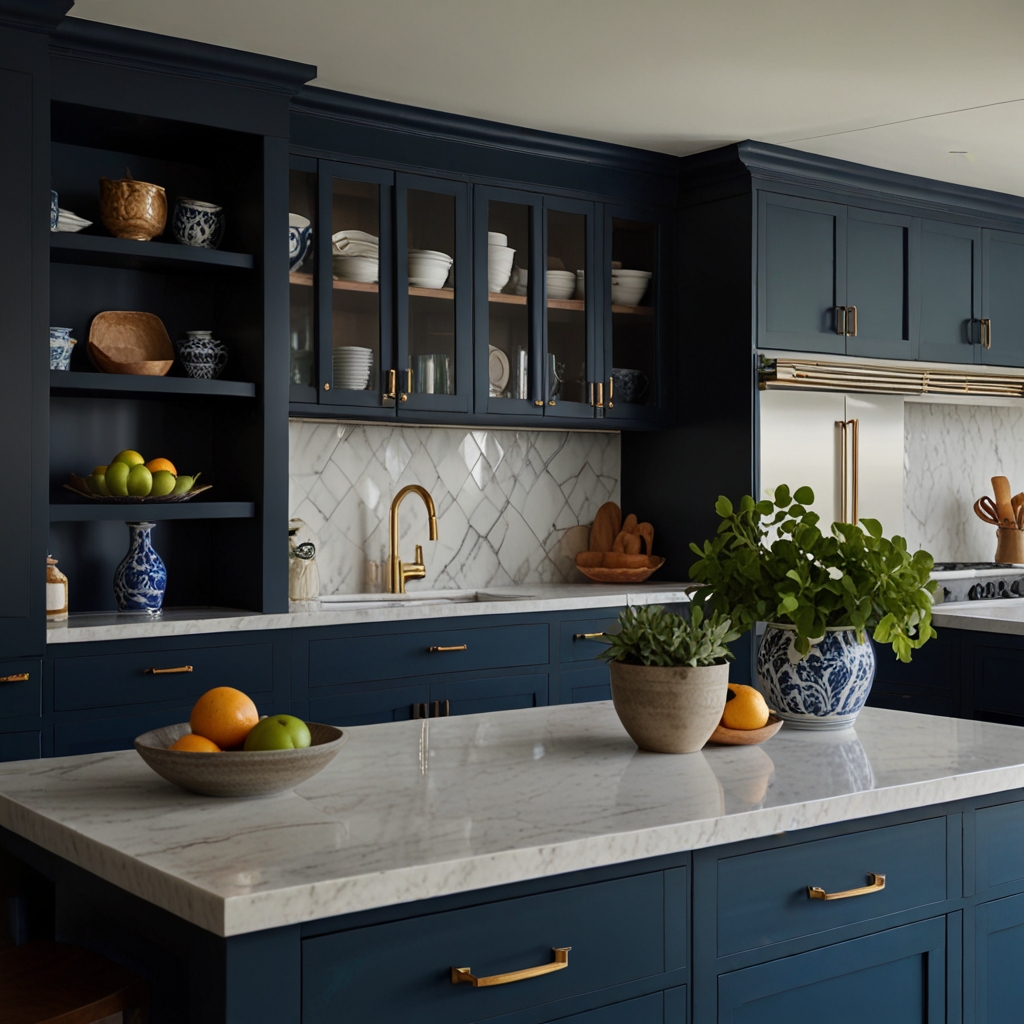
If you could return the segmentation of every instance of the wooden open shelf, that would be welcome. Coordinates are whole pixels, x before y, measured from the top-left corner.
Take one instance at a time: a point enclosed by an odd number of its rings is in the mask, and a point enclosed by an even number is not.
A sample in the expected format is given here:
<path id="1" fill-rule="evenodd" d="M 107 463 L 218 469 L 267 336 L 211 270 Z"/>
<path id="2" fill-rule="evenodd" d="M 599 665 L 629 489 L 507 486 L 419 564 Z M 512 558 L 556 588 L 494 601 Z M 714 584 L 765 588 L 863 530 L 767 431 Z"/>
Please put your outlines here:
<path id="1" fill-rule="evenodd" d="M 207 396 L 253 398 L 256 394 L 256 387 L 253 383 L 219 380 L 205 380 L 179 377 L 108 374 L 96 372 L 50 370 L 50 390 L 53 395 L 128 398 L 166 397 L 177 396 L 190 397 Z"/>
<path id="2" fill-rule="evenodd" d="M 193 273 L 222 270 L 252 270 L 256 263 L 252 255 L 201 248 L 163 241 L 140 241 L 103 236 L 51 231 L 50 238 L 51 262 L 89 265 L 152 271 Z"/>
<path id="3" fill-rule="evenodd" d="M 49 507 L 49 522 L 149 521 L 253 518 L 255 514 L 255 502 L 208 501 L 204 502 L 111 504 L 84 501 L 80 503 L 51 503 Z"/>

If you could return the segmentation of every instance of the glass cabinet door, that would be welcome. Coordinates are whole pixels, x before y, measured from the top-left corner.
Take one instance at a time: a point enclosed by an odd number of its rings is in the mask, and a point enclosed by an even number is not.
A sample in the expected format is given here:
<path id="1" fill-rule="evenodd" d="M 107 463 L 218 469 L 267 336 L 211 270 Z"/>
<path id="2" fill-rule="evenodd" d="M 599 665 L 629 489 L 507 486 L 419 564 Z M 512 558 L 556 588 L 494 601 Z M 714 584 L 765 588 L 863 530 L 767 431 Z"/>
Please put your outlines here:
<path id="1" fill-rule="evenodd" d="M 475 211 L 474 228 L 477 305 L 476 310 L 477 367 L 476 408 L 492 414 L 542 415 L 545 404 L 542 394 L 542 354 L 543 320 L 539 297 L 540 279 L 530 271 L 542 263 L 542 198 L 505 189 L 477 186 L 474 193 Z"/>
<path id="2" fill-rule="evenodd" d="M 317 218 L 317 165 L 315 160 L 293 160 L 289 175 L 289 285 L 290 307 L 289 345 L 290 355 L 289 378 L 291 401 L 316 402 L 315 305 L 315 287 L 316 247 L 313 241 Z"/>
<path id="3" fill-rule="evenodd" d="M 319 355 L 320 402 L 369 410 L 393 407 L 389 383 L 394 367 L 390 276 L 386 271 L 390 264 L 390 222 L 391 172 L 323 161 L 320 176 L 321 231 L 320 310 L 321 340 Z"/>
<path id="4" fill-rule="evenodd" d="M 543 287 L 545 298 L 545 351 L 542 372 L 545 416 L 591 418 L 595 416 L 597 379 L 595 333 L 595 297 L 600 289 L 593 273 L 595 244 L 594 205 L 586 202 L 546 198 L 544 204 L 545 262 Z"/>
<path id="5" fill-rule="evenodd" d="M 472 396 L 472 273 L 468 202 L 470 189 L 463 183 L 401 174 L 397 176 L 396 215 L 398 363 L 397 370 L 398 410 L 469 412 Z"/>
<path id="6" fill-rule="evenodd" d="M 652 211 L 613 208 L 606 211 L 605 246 L 607 291 L 604 299 L 605 351 L 603 385 L 604 417 L 614 419 L 651 419 L 660 411 L 660 385 L 663 378 L 659 340 L 660 318 L 662 228 Z"/>

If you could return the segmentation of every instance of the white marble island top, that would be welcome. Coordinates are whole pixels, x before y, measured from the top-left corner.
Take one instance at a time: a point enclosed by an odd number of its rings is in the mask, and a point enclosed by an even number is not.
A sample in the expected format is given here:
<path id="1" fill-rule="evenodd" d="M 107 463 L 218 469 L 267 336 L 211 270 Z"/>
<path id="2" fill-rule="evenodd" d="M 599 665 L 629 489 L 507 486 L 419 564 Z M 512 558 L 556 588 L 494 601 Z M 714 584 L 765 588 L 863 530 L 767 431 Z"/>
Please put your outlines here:
<path id="1" fill-rule="evenodd" d="M 575 584 L 537 584 L 486 588 L 474 591 L 435 591 L 427 595 L 411 593 L 407 596 L 387 594 L 347 595 L 348 603 L 331 603 L 329 598 L 305 608 L 294 604 L 289 612 L 264 614 L 223 608 L 189 608 L 168 610 L 155 617 L 144 614 L 92 613 L 72 615 L 68 621 L 48 625 L 47 644 L 71 643 L 232 632 L 403 621 L 497 614 L 568 611 L 620 607 L 629 605 L 686 603 L 689 599 L 685 584 L 668 582 L 621 585 L 587 583 Z"/>
<path id="2" fill-rule="evenodd" d="M 939 604 L 933 608 L 933 624 L 938 629 L 944 627 L 1007 634 L 1024 635 L 1024 598 L 1007 598 Z"/>
<path id="3" fill-rule="evenodd" d="M 1024 728 L 866 708 L 854 730 L 824 735 L 786 730 L 759 747 L 709 747 L 697 755 L 660 755 L 639 752 L 624 732 L 609 701 L 355 728 L 334 763 L 292 792 L 262 799 L 230 800 L 200 797 L 177 789 L 154 774 L 133 751 L 0 764 L 0 826 L 213 933 L 233 935 L 378 907 L 753 838 L 793 830 L 1024 787 Z"/>

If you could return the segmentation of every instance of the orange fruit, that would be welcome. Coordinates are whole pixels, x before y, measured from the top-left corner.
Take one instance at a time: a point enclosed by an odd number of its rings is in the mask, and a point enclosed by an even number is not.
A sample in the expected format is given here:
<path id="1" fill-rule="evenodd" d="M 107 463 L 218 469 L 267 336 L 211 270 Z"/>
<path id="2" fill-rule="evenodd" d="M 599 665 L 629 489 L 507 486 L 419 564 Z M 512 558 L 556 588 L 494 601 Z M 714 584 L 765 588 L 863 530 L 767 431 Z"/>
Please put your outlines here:
<path id="1" fill-rule="evenodd" d="M 722 717 L 721 724 L 727 728 L 739 730 L 751 730 L 761 728 L 767 724 L 769 717 L 769 709 L 761 693 L 755 687 L 730 683 L 725 707 Z"/>
<path id="2" fill-rule="evenodd" d="M 220 752 L 220 748 L 213 742 L 199 735 L 193 733 L 184 735 L 174 742 L 168 749 L 175 750 L 197 752 Z"/>
<path id="3" fill-rule="evenodd" d="M 251 728 L 260 720 L 255 704 L 249 697 L 239 690 L 229 687 L 217 687 L 204 693 L 193 707 L 190 717 L 190 725 L 193 733 L 212 741 L 222 749 L 242 746 Z"/>
<path id="4" fill-rule="evenodd" d="M 177 472 L 173 463 L 164 458 L 157 458 L 145 463 L 146 468 L 152 473 L 162 470 L 165 470 L 177 477 Z"/>

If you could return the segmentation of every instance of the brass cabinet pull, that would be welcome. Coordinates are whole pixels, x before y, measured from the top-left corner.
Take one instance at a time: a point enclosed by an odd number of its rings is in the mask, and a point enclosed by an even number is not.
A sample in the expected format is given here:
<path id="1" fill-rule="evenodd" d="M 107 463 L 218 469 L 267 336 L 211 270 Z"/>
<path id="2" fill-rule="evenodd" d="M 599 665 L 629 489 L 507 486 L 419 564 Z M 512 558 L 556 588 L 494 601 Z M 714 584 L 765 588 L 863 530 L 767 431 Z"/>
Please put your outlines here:
<path id="1" fill-rule="evenodd" d="M 566 968 L 568 964 L 568 953 L 572 947 L 553 948 L 554 960 L 549 963 L 527 969 L 484 977 L 474 976 L 468 967 L 451 967 L 451 979 L 453 984 L 466 983 L 476 987 L 489 987 L 517 982 L 551 973 Z"/>
<path id="2" fill-rule="evenodd" d="M 468 646 L 466 643 L 461 645 L 445 646 L 430 646 L 428 649 L 429 653 L 453 652 L 466 651 L 468 650 Z"/>
<path id="3" fill-rule="evenodd" d="M 846 306 L 835 306 L 835 333 L 838 335 L 846 335 Z"/>
<path id="4" fill-rule="evenodd" d="M 603 632 L 594 632 L 590 633 L 578 633 L 573 635 L 573 641 L 596 639 L 605 635 Z"/>
<path id="5" fill-rule="evenodd" d="M 987 349 L 991 348 L 991 318 L 983 318 L 980 320 L 981 332 L 981 343 L 983 348 Z"/>
<path id="6" fill-rule="evenodd" d="M 433 701 L 433 718 L 450 717 L 450 702 L 447 698 L 443 702 L 443 711 L 442 708 L 442 702 L 438 700 Z"/>
<path id="7" fill-rule="evenodd" d="M 607 409 L 614 409 L 613 399 L 614 389 L 614 378 L 610 376 L 608 379 L 607 402 Z"/>
<path id="8" fill-rule="evenodd" d="M 326 393 L 327 392 L 331 390 L 331 384 L 327 382 L 326 381 L 323 385 L 323 389 Z"/>
<path id="9" fill-rule="evenodd" d="M 596 385 L 596 399 L 595 408 L 604 409 L 604 387 L 603 382 L 598 382 Z"/>
<path id="10" fill-rule="evenodd" d="M 544 401 L 542 400 L 534 400 L 534 405 L 539 407 L 543 407 L 544 405 Z"/>
<path id="11" fill-rule="evenodd" d="M 556 400 L 552 399 L 548 401 L 548 405 L 552 407 L 556 406 Z"/>
<path id="12" fill-rule="evenodd" d="M 589 404 L 593 407 L 595 403 L 594 392 L 594 382 L 588 382 L 588 400 Z"/>
<path id="13" fill-rule="evenodd" d="M 399 395 L 399 400 L 403 402 L 407 401 L 408 397 L 408 394 L 412 393 L 413 389 L 412 385 L 413 379 L 413 373 L 410 367 L 405 370 L 406 376 L 406 387 L 405 391 Z"/>
<path id="14" fill-rule="evenodd" d="M 416 703 L 411 706 L 411 716 L 414 720 L 425 719 L 428 717 L 428 705 L 425 703 Z"/>
<path id="15" fill-rule="evenodd" d="M 391 368 L 388 372 L 388 381 L 387 390 L 382 394 L 382 398 L 394 400 L 397 396 L 397 371 Z"/>
<path id="16" fill-rule="evenodd" d="M 846 335 L 854 337 L 857 336 L 857 306 L 846 307 Z"/>
<path id="17" fill-rule="evenodd" d="M 194 670 L 192 665 L 184 665 L 182 666 L 167 668 L 148 668 L 144 670 L 144 674 L 162 675 L 163 674 L 175 674 L 192 673 Z"/>
<path id="18" fill-rule="evenodd" d="M 833 893 L 829 893 L 817 886 L 807 886 L 808 898 L 829 901 L 866 895 L 884 890 L 886 882 L 885 874 L 867 873 L 871 884 L 861 887 Z"/>
<path id="19" fill-rule="evenodd" d="M 30 677 L 30 673 L 26 672 L 24 673 L 18 673 L 0 677 L 0 683 L 15 682 L 21 682 L 28 681 Z"/>

